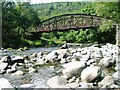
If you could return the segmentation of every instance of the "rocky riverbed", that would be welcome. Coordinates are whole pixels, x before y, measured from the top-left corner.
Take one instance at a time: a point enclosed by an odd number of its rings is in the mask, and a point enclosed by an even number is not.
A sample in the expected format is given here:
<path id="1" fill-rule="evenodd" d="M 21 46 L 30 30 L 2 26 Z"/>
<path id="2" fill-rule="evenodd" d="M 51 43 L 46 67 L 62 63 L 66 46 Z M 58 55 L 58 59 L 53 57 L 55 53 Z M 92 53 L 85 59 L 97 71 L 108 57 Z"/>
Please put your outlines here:
<path id="1" fill-rule="evenodd" d="M 119 69 L 120 63 L 120 57 L 119 59 L 120 52 L 120 48 L 118 45 L 114 45 L 108 43 L 104 45 L 101 44 L 91 45 L 90 46 L 73 48 L 69 47 L 69 45 L 64 45 L 59 49 L 51 51 L 43 51 L 31 54 L 32 55 L 16 56 L 10 56 L 8 55 L 3 57 L 0 61 L 0 89 L 5 88 L 14 88 L 12 89 L 19 88 L 72 88 L 120 88 L 120 76 L 119 78 L 120 71 L 120 67 Z M 17 78 L 21 79 L 21 82 L 16 83 Z M 10 80 L 8 79 L 13 78 Z"/>

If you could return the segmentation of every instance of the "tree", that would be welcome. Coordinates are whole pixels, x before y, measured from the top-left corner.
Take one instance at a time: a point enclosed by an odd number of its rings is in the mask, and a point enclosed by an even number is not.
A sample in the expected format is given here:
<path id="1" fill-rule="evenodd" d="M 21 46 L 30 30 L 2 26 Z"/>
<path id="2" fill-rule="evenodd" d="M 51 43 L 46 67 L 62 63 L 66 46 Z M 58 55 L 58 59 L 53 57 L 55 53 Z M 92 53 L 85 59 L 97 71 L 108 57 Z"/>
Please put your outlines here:
<path id="1" fill-rule="evenodd" d="M 28 29 L 32 27 L 33 28 L 34 28 L 40 24 L 40 20 L 37 15 L 37 13 L 35 13 L 33 9 L 32 9 L 30 4 L 26 2 L 20 3 L 22 2 L 20 2 L 16 4 L 13 2 L 5 1 L 7 2 L 3 2 L 2 5 L 2 15 L 3 13 L 2 20 L 3 18 L 2 23 L 3 26 L 2 27 L 3 32 L 2 30 L 3 42 L 3 47 L 18 47 L 25 44 L 23 43 L 24 39 L 28 39 L 29 35 L 30 36 L 29 32 L 34 29 Z"/>
<path id="2" fill-rule="evenodd" d="M 101 2 L 97 3 L 99 2 L 96 3 L 94 2 L 95 7 L 94 8 L 98 16 L 101 16 L 105 18 L 109 18 L 113 20 L 118 21 L 120 24 L 120 2 Z"/>

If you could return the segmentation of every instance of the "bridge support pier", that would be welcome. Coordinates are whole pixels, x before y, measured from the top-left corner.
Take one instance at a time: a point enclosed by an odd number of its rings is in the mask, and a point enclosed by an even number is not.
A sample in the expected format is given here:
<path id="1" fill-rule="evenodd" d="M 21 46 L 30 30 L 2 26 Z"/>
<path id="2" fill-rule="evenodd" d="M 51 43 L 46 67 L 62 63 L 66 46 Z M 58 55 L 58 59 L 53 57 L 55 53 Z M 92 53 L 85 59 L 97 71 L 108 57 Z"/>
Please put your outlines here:
<path id="1" fill-rule="evenodd" d="M 120 25 L 117 24 L 116 27 L 116 45 L 119 45 L 120 43 Z"/>

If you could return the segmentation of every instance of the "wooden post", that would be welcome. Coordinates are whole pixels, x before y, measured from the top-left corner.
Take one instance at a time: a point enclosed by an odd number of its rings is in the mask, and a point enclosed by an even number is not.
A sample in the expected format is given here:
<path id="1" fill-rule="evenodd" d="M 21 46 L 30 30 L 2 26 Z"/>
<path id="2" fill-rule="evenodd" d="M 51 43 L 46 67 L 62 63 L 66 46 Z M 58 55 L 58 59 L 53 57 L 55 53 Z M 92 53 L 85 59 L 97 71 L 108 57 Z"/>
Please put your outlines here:
<path id="1" fill-rule="evenodd" d="M 116 26 L 116 45 L 120 44 L 120 28 L 118 24 Z"/>

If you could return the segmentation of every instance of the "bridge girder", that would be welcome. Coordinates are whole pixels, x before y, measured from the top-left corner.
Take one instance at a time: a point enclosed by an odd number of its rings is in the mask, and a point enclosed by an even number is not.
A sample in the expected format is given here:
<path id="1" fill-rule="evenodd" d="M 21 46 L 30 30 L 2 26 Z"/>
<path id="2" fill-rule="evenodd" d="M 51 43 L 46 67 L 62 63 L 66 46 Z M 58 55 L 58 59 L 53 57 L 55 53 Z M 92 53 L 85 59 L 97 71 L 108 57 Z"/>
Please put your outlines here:
<path id="1" fill-rule="evenodd" d="M 71 29 L 82 29 L 86 28 L 84 29 L 91 28 L 98 28 L 100 26 L 101 22 L 103 19 L 103 18 L 96 16 L 92 15 L 80 14 L 66 14 L 64 15 L 56 16 L 43 21 L 41 23 L 37 28 L 36 32 L 44 32 L 59 31 L 63 31 Z"/>

